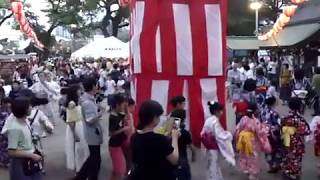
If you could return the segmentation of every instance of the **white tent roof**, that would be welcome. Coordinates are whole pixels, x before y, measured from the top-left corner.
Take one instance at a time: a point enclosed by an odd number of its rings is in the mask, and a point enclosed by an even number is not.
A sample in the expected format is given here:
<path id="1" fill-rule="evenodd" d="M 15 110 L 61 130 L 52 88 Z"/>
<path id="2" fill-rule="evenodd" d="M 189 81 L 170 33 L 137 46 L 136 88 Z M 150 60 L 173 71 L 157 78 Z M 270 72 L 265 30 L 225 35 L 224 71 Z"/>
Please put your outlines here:
<path id="1" fill-rule="evenodd" d="M 129 57 L 129 45 L 116 38 L 112 36 L 113 37 L 95 39 L 94 41 L 90 43 L 73 53 L 72 53 L 71 57 L 72 59 L 88 57 L 98 58 L 102 57 L 109 58 L 125 58 Z"/>

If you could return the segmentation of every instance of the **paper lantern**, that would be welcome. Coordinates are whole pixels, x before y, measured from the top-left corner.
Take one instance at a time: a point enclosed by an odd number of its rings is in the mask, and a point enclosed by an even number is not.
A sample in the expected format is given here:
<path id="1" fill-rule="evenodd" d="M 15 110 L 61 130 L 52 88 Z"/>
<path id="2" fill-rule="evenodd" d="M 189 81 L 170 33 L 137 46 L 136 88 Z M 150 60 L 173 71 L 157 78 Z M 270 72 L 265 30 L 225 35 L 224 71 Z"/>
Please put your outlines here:
<path id="1" fill-rule="evenodd" d="M 286 7 L 285 7 L 283 11 L 283 12 L 287 17 L 291 17 L 295 14 L 297 7 L 296 5 L 291 5 Z"/>
<path id="2" fill-rule="evenodd" d="M 305 2 L 305 0 L 291 0 L 292 3 L 297 4 L 301 4 Z"/>
<path id="3" fill-rule="evenodd" d="M 126 7 L 130 4 L 130 0 L 119 0 L 119 5 L 122 7 Z"/>
<path id="4" fill-rule="evenodd" d="M 275 32 L 272 30 L 271 30 L 265 35 L 269 38 L 273 37 L 274 34 L 275 36 Z"/>
<path id="5" fill-rule="evenodd" d="M 283 31 L 283 26 L 282 28 L 281 24 L 279 20 L 277 20 L 273 27 L 273 30 L 277 33 L 281 31 L 282 29 Z"/>
<path id="6" fill-rule="evenodd" d="M 291 18 L 285 15 L 286 14 L 281 14 L 279 18 L 279 22 L 282 27 L 288 24 L 289 23 Z"/>
<path id="7" fill-rule="evenodd" d="M 12 12 L 16 14 L 20 13 L 23 9 L 23 6 L 21 2 L 12 2 L 11 4 L 11 8 Z"/>
<path id="8" fill-rule="evenodd" d="M 27 24 L 27 20 L 25 16 L 21 16 L 20 20 L 20 24 L 23 25 Z"/>
<path id="9" fill-rule="evenodd" d="M 262 35 L 258 36 L 258 39 L 262 41 L 264 41 L 268 40 L 268 39 L 267 35 Z"/>

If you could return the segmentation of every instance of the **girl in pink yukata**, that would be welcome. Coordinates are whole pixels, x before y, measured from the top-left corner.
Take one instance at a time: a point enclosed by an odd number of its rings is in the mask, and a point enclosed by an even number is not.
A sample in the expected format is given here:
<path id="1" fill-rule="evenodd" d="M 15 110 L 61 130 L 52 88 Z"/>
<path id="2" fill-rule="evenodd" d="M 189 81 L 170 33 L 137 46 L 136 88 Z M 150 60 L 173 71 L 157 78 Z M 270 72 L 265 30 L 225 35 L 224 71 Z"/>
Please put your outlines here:
<path id="1" fill-rule="evenodd" d="M 239 153 L 239 163 L 241 171 L 248 175 L 249 180 L 258 180 L 258 175 L 260 171 L 258 160 L 258 154 L 260 151 L 271 152 L 271 147 L 268 138 L 268 131 L 267 126 L 261 123 L 255 116 L 257 109 L 257 105 L 254 103 L 249 103 L 247 111 L 247 115 L 242 118 L 236 128 L 235 136 L 236 142 L 236 148 Z"/>

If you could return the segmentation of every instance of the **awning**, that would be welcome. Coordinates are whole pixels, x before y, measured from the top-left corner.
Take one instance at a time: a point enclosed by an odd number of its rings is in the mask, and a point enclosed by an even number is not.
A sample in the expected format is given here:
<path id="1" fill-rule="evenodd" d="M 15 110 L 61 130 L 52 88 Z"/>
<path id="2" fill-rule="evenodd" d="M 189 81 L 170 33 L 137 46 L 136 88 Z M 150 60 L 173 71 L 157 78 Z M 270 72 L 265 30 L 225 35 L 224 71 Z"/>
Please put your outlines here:
<path id="1" fill-rule="evenodd" d="M 233 50 L 254 50 L 271 48 L 276 47 L 290 47 L 299 45 L 301 43 L 306 40 L 320 31 L 320 24 L 318 23 L 312 23 L 314 24 L 309 24 L 299 25 L 287 27 L 282 31 L 278 34 L 272 38 L 266 41 L 261 41 L 256 38 L 257 37 L 228 37 L 227 44 L 228 48 L 232 49 Z"/>
<path id="2" fill-rule="evenodd" d="M 264 43 L 263 41 L 259 41 L 256 37 L 234 37 L 232 36 L 227 38 L 227 47 L 232 50 L 259 50 L 259 49 L 263 42 Z"/>

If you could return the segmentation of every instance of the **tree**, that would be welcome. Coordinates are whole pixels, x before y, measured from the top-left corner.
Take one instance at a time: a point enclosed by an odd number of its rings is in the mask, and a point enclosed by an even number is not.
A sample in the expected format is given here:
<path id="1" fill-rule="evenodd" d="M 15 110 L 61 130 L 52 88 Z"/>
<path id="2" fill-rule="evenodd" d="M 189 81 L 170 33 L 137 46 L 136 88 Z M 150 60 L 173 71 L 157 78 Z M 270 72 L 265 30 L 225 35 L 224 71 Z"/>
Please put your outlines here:
<path id="1" fill-rule="evenodd" d="M 118 0 L 83 0 L 84 14 L 85 16 L 92 20 L 93 19 L 92 17 L 98 14 L 103 14 L 103 18 L 100 21 L 96 22 L 93 21 L 89 23 L 89 26 L 94 29 L 100 29 L 105 37 L 112 35 L 117 37 L 118 35 L 118 29 L 130 25 L 124 21 L 124 20 L 130 16 L 130 11 L 129 7 L 119 7 L 119 10 L 115 13 L 111 12 L 110 8 L 112 4 L 118 4 Z M 111 33 L 109 29 L 113 29 L 111 31 Z"/>
<path id="2" fill-rule="evenodd" d="M 9 9 L 9 5 L 6 0 L 0 0 L 0 26 L 7 20 L 13 16 L 13 14 Z"/>

